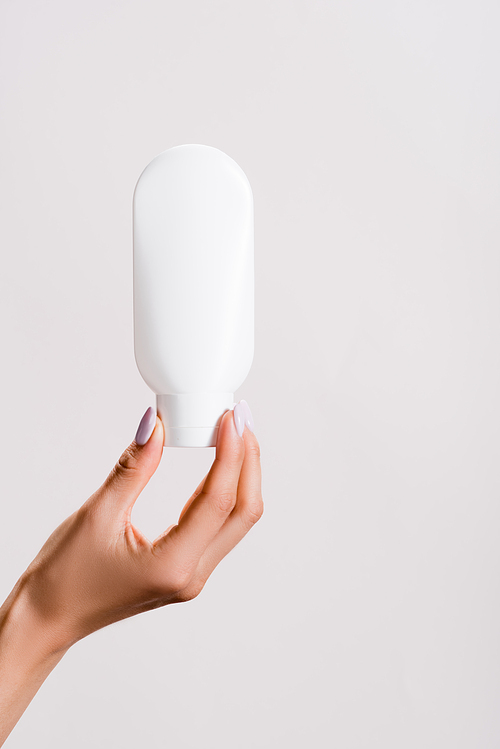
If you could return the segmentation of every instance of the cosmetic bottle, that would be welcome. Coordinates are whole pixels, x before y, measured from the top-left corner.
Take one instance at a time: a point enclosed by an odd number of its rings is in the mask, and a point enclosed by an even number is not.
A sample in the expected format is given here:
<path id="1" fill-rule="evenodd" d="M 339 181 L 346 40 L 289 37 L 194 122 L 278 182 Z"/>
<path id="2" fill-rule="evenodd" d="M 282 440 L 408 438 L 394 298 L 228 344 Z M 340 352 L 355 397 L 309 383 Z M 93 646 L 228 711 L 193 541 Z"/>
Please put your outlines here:
<path id="1" fill-rule="evenodd" d="M 163 421 L 166 447 L 212 447 L 216 445 L 218 427 L 225 410 L 234 408 L 234 393 L 243 383 L 251 367 L 254 349 L 254 288 L 253 199 L 249 181 L 234 160 L 218 149 L 202 145 L 181 145 L 165 151 L 154 158 L 140 175 L 134 191 L 133 212 L 134 349 L 136 362 L 143 379 L 156 395 L 157 412 Z"/>

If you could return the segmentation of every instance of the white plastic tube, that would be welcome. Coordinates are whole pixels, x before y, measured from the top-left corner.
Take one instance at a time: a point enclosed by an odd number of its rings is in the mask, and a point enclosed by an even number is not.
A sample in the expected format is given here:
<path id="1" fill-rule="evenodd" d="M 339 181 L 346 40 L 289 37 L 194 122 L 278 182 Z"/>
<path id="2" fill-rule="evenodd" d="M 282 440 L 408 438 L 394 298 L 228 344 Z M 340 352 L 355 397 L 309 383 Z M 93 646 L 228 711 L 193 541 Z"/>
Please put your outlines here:
<path id="1" fill-rule="evenodd" d="M 139 177 L 133 198 L 134 270 L 134 343 L 136 363 L 144 380 L 157 395 L 157 409 L 165 428 L 165 446 L 190 447 L 215 447 L 220 419 L 225 411 L 234 407 L 234 391 L 241 386 L 251 367 L 254 349 L 253 197 L 249 182 L 241 168 L 229 157 L 218 149 L 201 145 L 182 145 L 165 151 L 152 160 Z"/>

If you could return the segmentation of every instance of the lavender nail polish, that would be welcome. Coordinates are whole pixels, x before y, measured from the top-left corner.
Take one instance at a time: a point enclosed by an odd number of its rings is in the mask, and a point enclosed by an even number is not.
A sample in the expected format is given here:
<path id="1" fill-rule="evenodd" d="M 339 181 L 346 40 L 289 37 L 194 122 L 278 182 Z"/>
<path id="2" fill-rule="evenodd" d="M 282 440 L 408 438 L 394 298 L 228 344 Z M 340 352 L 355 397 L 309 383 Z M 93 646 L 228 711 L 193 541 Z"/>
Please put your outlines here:
<path id="1" fill-rule="evenodd" d="M 149 407 L 146 411 L 141 420 L 138 427 L 135 438 L 136 443 L 141 446 L 146 444 L 153 433 L 156 422 L 156 413 L 152 407 Z"/>
<path id="2" fill-rule="evenodd" d="M 235 405 L 233 412 L 236 429 L 239 436 L 242 437 L 244 429 L 245 423 L 245 414 L 242 406 L 241 401 Z"/>
<path id="3" fill-rule="evenodd" d="M 246 400 L 241 400 L 240 403 L 242 406 L 244 414 L 244 422 L 248 429 L 252 432 L 254 432 L 254 422 L 251 410 L 250 409 Z"/>

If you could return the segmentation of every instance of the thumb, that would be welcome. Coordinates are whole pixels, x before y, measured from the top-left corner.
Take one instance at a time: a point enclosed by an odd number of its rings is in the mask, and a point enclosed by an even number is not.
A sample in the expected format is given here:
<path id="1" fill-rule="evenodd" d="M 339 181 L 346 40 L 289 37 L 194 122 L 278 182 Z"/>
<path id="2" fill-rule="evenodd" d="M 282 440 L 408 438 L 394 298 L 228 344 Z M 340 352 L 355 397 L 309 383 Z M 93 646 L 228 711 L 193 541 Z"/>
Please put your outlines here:
<path id="1" fill-rule="evenodd" d="M 163 424 L 153 408 L 149 406 L 140 422 L 134 439 L 122 454 L 101 488 L 102 494 L 114 504 L 124 508 L 131 508 L 157 468 L 162 457 L 164 438 Z"/>

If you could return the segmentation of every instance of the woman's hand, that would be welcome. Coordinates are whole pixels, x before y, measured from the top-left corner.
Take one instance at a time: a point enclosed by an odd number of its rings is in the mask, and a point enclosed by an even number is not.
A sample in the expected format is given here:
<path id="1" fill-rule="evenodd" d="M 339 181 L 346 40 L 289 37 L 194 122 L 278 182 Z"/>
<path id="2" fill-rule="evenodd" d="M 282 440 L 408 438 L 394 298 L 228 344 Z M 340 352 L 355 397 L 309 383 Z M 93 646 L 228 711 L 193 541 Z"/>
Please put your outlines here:
<path id="1" fill-rule="evenodd" d="M 178 522 L 151 543 L 132 523 L 130 518 L 133 505 L 160 463 L 163 447 L 163 424 L 149 408 L 140 424 L 135 439 L 125 451 L 101 487 L 54 531 L 0 608 L 0 747 L 45 679 L 73 643 L 101 627 L 143 611 L 176 602 L 187 601 L 197 596 L 217 564 L 243 537 L 263 513 L 259 445 L 253 433 L 253 421 L 247 404 L 242 400 L 233 410 L 225 413 L 221 421 L 214 463 L 183 509 Z"/>
<path id="2" fill-rule="evenodd" d="M 196 597 L 219 562 L 240 541 L 262 514 L 261 475 L 259 446 L 254 434 L 251 413 L 246 403 L 242 401 L 222 417 L 214 464 L 183 508 L 178 522 L 151 543 L 133 524 L 130 518 L 133 505 L 158 466 L 162 455 L 164 435 L 162 422 L 149 408 L 140 425 L 135 439 L 122 455 L 104 483 L 84 504 L 55 530 L 25 573 L 23 582 L 30 606 L 50 639 L 52 651 L 67 649 L 71 644 L 101 627 L 143 611 Z"/>

